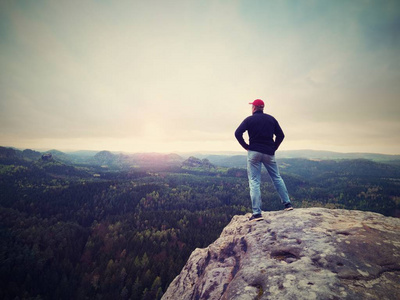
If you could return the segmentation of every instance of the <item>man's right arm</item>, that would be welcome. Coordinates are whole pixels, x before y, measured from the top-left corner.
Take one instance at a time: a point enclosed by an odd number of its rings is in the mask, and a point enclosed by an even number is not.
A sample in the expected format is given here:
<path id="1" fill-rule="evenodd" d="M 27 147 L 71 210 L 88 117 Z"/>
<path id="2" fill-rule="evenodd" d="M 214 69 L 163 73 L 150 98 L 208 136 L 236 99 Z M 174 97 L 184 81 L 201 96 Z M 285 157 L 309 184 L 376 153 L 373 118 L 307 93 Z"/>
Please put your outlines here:
<path id="1" fill-rule="evenodd" d="M 274 142 L 275 146 L 275 150 L 277 150 L 282 142 L 285 136 L 282 129 L 281 128 L 278 122 L 276 120 L 275 133 L 274 131 L 275 136 L 275 140 Z"/>
<path id="2" fill-rule="evenodd" d="M 235 136 L 238 141 L 242 147 L 246 150 L 248 150 L 249 146 L 245 141 L 243 137 L 243 133 L 247 130 L 247 127 L 245 122 L 244 120 L 236 130 L 235 132 Z"/>

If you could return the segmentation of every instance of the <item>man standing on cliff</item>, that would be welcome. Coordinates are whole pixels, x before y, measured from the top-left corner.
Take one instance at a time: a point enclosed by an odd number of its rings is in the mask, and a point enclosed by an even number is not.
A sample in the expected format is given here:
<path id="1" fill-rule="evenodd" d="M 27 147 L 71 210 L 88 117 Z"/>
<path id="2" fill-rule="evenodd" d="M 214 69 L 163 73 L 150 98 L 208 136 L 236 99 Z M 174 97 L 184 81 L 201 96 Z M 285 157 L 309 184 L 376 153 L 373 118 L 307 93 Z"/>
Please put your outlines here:
<path id="1" fill-rule="evenodd" d="M 265 166 L 272 180 L 284 206 L 284 210 L 293 210 L 284 181 L 281 177 L 275 158 L 275 153 L 284 138 L 284 134 L 276 119 L 272 116 L 264 113 L 264 101 L 257 99 L 252 102 L 252 115 L 246 118 L 235 131 L 235 136 L 242 147 L 248 151 L 247 164 L 247 168 L 252 206 L 253 214 L 249 221 L 256 221 L 262 219 L 261 210 L 261 192 L 260 188 L 261 180 L 261 163 Z M 243 133 L 248 130 L 249 141 L 248 145 L 243 138 Z"/>

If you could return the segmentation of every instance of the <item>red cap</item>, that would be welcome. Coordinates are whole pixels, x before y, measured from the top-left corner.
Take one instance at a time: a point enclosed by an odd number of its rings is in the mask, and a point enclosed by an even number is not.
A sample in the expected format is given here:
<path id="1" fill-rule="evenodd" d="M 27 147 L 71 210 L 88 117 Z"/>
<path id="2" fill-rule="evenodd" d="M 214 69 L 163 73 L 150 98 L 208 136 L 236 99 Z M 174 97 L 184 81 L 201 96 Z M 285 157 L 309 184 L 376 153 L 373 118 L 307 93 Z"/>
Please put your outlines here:
<path id="1" fill-rule="evenodd" d="M 257 99 L 252 102 L 248 104 L 251 104 L 255 106 L 264 106 L 264 102 L 260 99 Z"/>

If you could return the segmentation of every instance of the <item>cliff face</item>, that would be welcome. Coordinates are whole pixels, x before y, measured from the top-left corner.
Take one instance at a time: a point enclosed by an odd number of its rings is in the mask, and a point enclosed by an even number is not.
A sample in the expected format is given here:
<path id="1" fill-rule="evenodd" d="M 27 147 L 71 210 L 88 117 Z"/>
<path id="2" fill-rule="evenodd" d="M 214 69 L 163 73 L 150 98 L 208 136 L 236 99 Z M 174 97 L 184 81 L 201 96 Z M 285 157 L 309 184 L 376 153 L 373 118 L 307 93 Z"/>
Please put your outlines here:
<path id="1" fill-rule="evenodd" d="M 195 249 L 184 268 L 171 284 L 162 299 L 294 299 L 400 299 L 400 219 L 386 217 L 376 213 L 342 210 L 333 210 L 318 208 L 298 209 L 287 212 L 263 212 L 264 220 L 252 223 L 248 221 L 249 216 L 235 216 L 216 241 L 205 249 Z"/>

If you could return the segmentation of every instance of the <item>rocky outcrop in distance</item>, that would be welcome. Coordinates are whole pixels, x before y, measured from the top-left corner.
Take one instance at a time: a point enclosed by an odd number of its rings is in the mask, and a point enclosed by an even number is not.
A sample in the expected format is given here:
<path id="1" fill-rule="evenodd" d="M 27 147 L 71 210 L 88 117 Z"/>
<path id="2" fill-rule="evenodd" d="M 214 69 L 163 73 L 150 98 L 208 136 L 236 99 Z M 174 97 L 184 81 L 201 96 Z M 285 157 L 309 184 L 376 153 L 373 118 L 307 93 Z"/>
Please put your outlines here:
<path id="1" fill-rule="evenodd" d="M 184 167 L 191 168 L 210 169 L 214 169 L 216 168 L 215 165 L 211 164 L 209 160 L 207 159 L 200 159 L 192 156 L 190 157 L 182 163 L 183 168 Z"/>
<path id="2" fill-rule="evenodd" d="M 195 250 L 180 273 L 170 285 L 162 300 L 188 299 L 308 299 L 400 299 L 400 219 L 369 212 L 319 208 L 308 208 L 290 211 L 263 212 L 264 221 L 252 222 L 248 221 L 250 215 L 234 216 L 217 240 L 206 248 Z"/>

